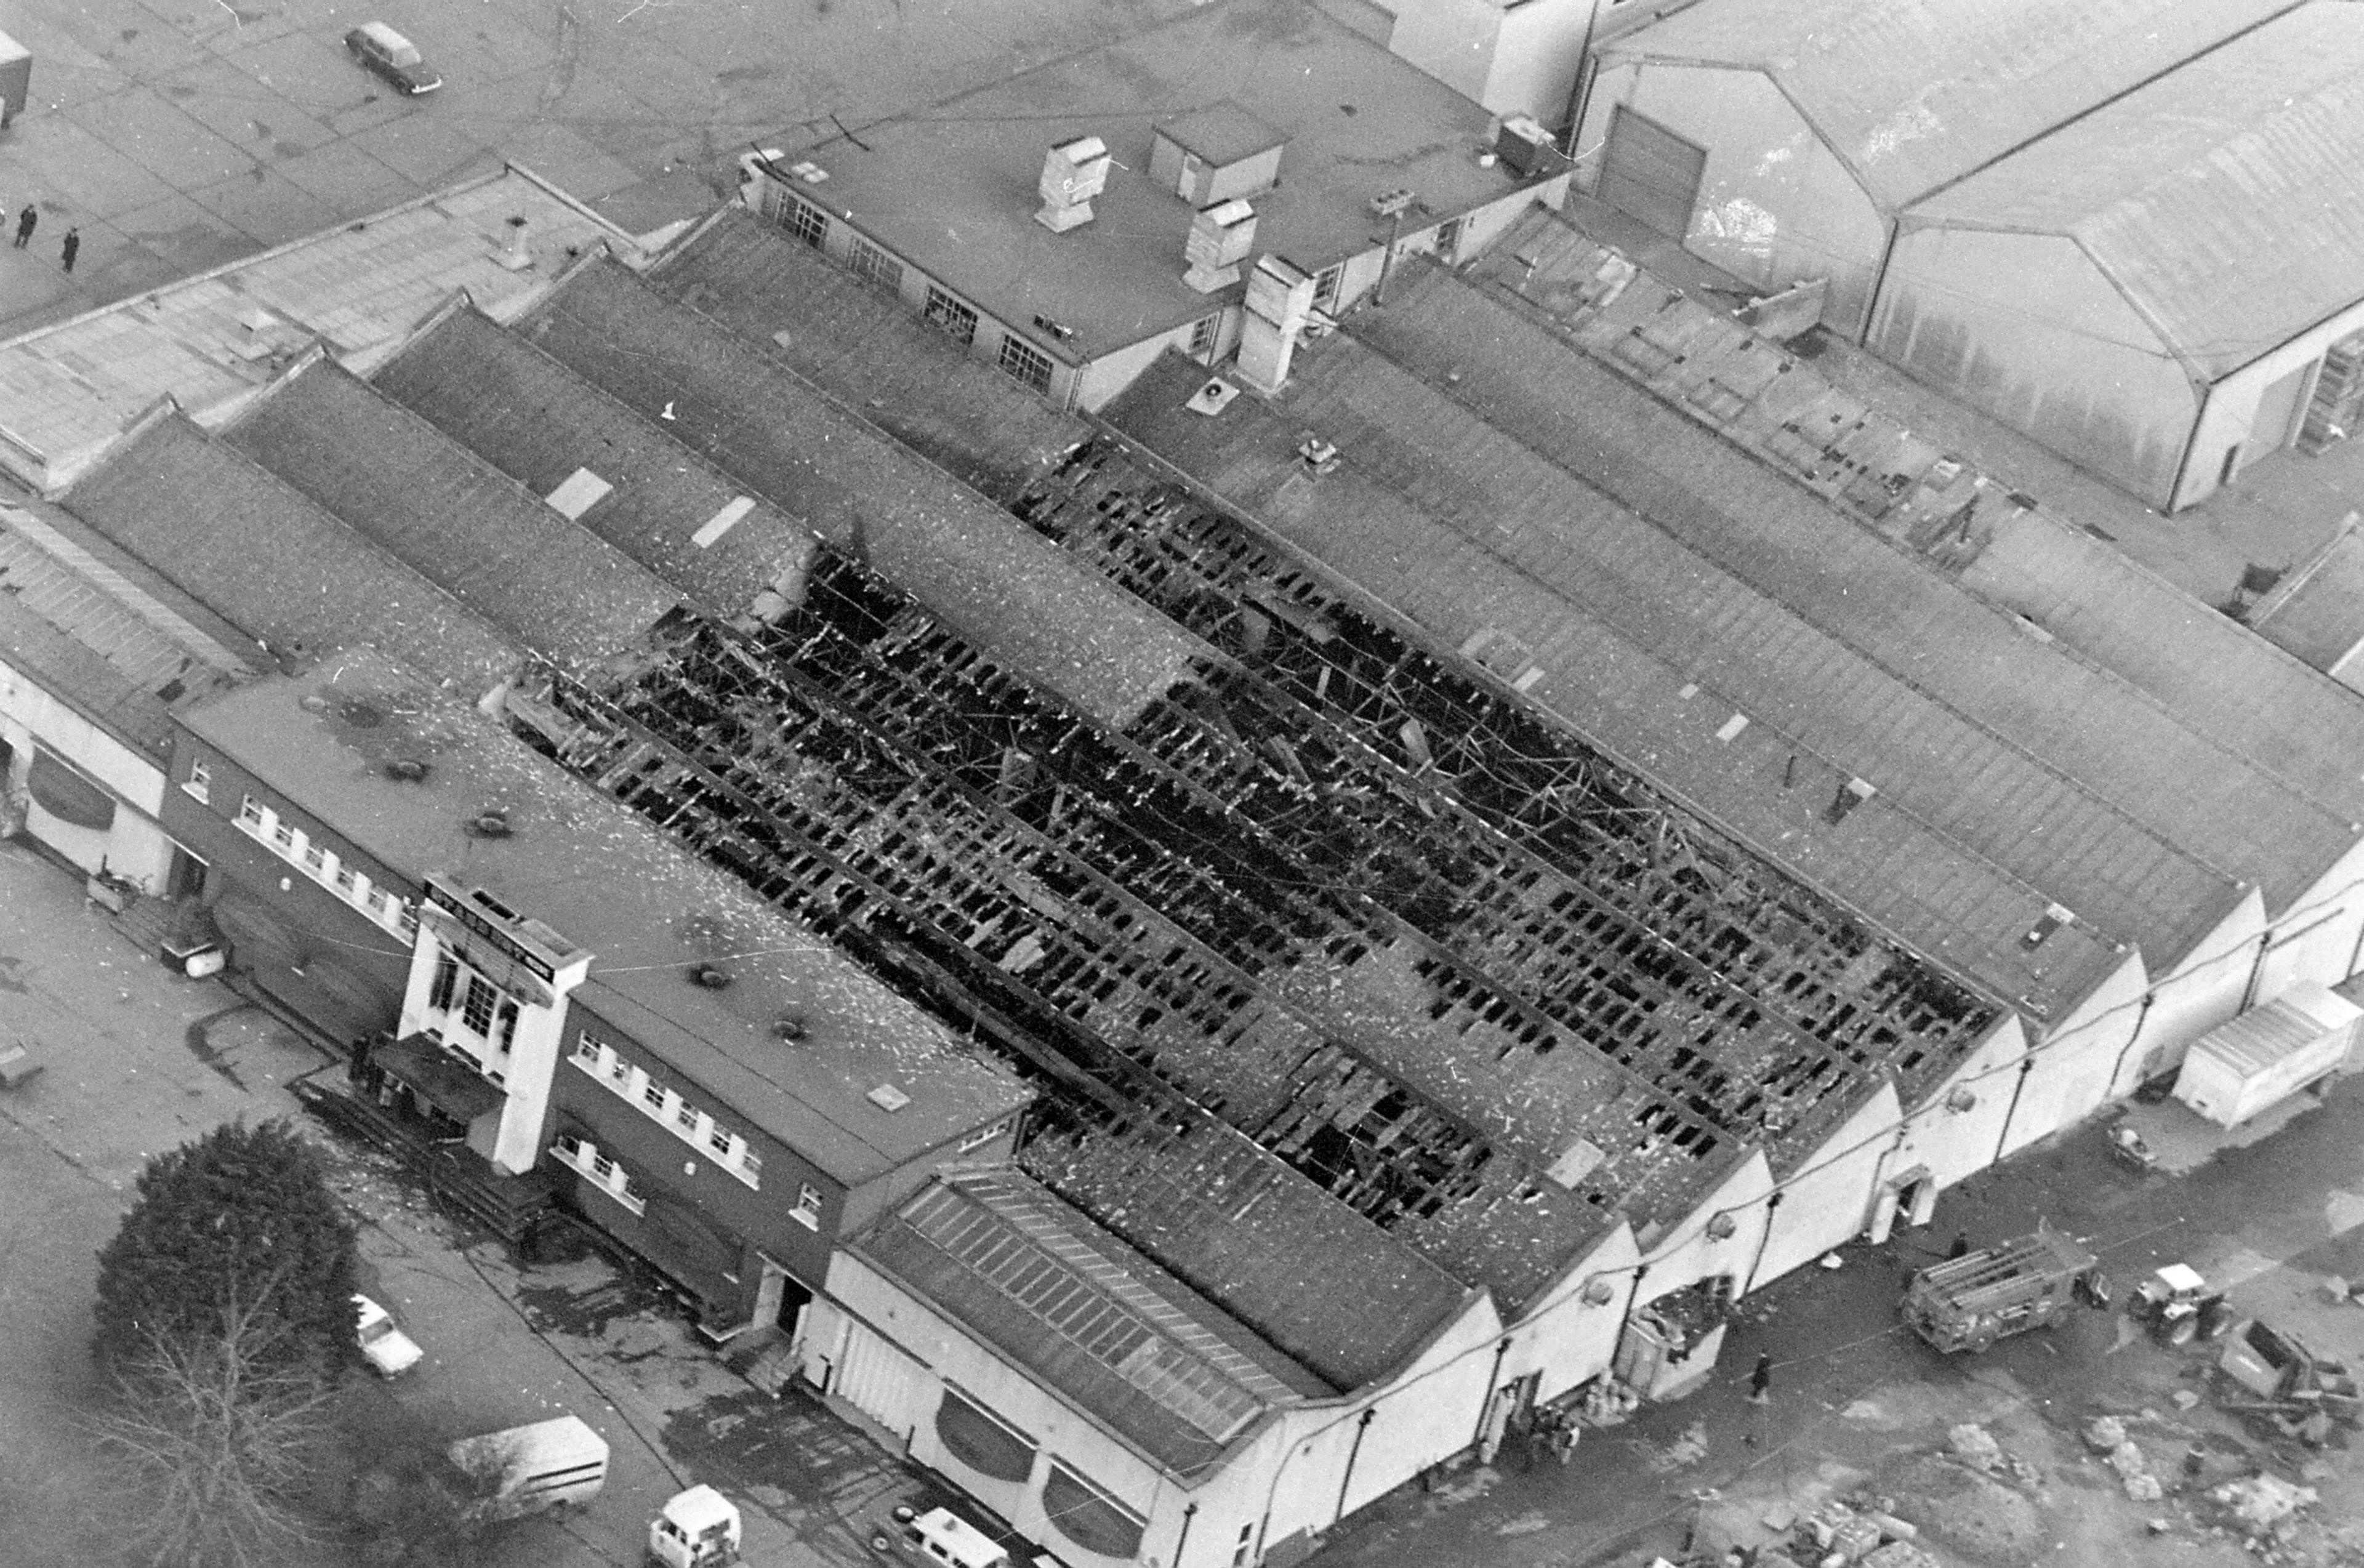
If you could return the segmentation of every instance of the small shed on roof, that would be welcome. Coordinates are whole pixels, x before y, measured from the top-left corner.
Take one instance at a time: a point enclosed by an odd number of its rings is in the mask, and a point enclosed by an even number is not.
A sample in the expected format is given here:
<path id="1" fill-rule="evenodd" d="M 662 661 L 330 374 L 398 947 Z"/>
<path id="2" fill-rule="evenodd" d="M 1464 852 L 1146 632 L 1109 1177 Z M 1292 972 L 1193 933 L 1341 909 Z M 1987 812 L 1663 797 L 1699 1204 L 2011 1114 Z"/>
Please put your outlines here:
<path id="1" fill-rule="evenodd" d="M 2292 0 L 1707 0 L 1605 46 L 1584 109 L 1578 183 L 1767 293 L 1811 277 L 1831 281 L 1823 321 L 1852 337 L 1865 323 L 1894 218 L 1914 202 L 2285 8 Z"/>
<path id="2" fill-rule="evenodd" d="M 2335 0 L 2310 0 L 1913 205 L 1900 219 L 1866 341 L 1919 378 L 1989 413 L 2164 510 L 2191 506 L 2299 436 L 2328 351 L 2352 350 L 2364 325 L 2364 10 Z"/>

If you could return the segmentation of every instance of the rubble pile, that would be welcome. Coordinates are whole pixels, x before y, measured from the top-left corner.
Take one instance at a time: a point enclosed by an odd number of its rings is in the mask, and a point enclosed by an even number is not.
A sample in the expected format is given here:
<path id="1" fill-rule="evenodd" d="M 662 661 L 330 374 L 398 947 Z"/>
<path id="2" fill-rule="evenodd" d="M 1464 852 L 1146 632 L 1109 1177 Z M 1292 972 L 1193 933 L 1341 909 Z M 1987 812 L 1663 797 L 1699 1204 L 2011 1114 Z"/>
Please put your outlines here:
<path id="1" fill-rule="evenodd" d="M 1998 1443 L 1980 1428 L 1957 1429 L 1943 1451 L 1924 1454 L 1884 1479 L 1882 1488 L 1893 1496 L 1892 1514 L 1916 1526 L 1926 1541 L 1975 1560 L 2002 1563 L 2029 1563 L 2050 1551 L 2052 1543 L 2033 1498 L 1998 1476 L 2016 1473 Z"/>
<path id="2" fill-rule="evenodd" d="M 2211 1500 L 2225 1510 L 2229 1523 L 2237 1526 L 2253 1538 L 2273 1533 L 2302 1510 L 2316 1504 L 2319 1496 L 2314 1488 L 2300 1486 L 2268 1473 L 2240 1479 L 2213 1488 L 2209 1495 Z"/>

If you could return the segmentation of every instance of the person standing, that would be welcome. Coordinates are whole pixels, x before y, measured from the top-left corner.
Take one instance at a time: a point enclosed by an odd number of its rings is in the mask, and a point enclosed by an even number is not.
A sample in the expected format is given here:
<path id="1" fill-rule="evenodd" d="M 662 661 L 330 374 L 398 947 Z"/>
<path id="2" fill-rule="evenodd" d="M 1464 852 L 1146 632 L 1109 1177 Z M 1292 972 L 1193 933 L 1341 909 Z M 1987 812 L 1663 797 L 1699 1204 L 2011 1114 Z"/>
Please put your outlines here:
<path id="1" fill-rule="evenodd" d="M 1959 1230 L 1956 1235 L 1946 1255 L 1948 1261 L 1957 1260 L 1967 1255 L 1971 1250 L 1970 1241 L 1967 1230 Z"/>
<path id="2" fill-rule="evenodd" d="M 1750 1389 L 1749 1398 L 1752 1403 L 1762 1405 L 1769 1402 L 1769 1386 L 1773 1366 L 1769 1354 L 1760 1354 L 1749 1380 Z"/>
<path id="3" fill-rule="evenodd" d="M 68 275 L 72 272 L 80 246 L 78 228 L 70 228 L 62 241 L 62 269 Z"/>
<path id="4" fill-rule="evenodd" d="M 18 216 L 13 248 L 23 249 L 27 247 L 38 223 L 39 213 L 35 205 L 28 202 L 21 210 Z"/>

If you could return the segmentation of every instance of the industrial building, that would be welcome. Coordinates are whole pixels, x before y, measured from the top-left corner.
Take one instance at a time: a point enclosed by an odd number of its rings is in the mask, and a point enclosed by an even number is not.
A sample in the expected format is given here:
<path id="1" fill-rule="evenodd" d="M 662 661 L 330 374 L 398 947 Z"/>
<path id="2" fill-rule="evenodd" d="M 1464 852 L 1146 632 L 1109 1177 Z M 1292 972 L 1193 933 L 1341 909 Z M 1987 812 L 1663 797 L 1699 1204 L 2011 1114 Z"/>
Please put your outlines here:
<path id="1" fill-rule="evenodd" d="M 976 355 L 1065 408 L 1097 408 L 1170 347 L 1209 364 L 1233 354 L 1246 331 L 1240 264 L 1261 251 L 1278 255 L 1314 281 L 1316 308 L 1334 312 L 1378 287 L 1394 254 L 1477 255 L 1527 206 L 1559 202 L 1567 164 L 1544 132 L 1499 144 L 1488 111 L 1321 9 L 1291 0 L 1221 0 L 1124 41 L 1062 59 L 925 109 L 742 160 L 747 205 L 925 317 Z"/>
<path id="2" fill-rule="evenodd" d="M 2163 511 L 2197 504 L 2250 465 L 2298 441 L 2340 439 L 2357 402 L 2351 339 L 2364 318 L 2364 279 L 2352 230 L 2355 100 L 2364 78 L 2364 18 L 2331 0 L 2168 0 L 2081 7 L 1934 0 L 1884 6 L 1707 0 L 1603 47 L 1579 136 L 1578 183 L 1766 294 L 1806 284 L 1822 289 L 1821 319 L 1949 395 L 1997 417 Z"/>

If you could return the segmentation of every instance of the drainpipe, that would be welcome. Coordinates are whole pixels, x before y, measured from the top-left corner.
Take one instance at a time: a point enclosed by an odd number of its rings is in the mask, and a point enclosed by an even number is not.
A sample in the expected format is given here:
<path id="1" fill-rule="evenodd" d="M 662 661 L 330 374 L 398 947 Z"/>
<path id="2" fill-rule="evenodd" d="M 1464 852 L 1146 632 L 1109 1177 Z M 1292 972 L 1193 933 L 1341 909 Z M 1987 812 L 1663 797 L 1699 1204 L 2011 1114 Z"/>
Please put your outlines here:
<path id="1" fill-rule="evenodd" d="M 2113 1090 L 2134 1048 L 2140 1040 L 2147 1018 L 2156 1001 L 2156 991 L 2146 991 L 2141 999 L 2136 1018 L 2128 1040 L 2114 1063 L 2110 1087 Z"/>
<path id="2" fill-rule="evenodd" d="M 1994 1155 L 1990 1162 L 1990 1165 L 1999 1164 L 2004 1157 L 2003 1151 L 2008 1145 L 2008 1136 L 2027 1077 L 2031 1074 L 2035 1063 L 2031 1046 L 2028 1053 L 2023 1057 Z"/>
<path id="3" fill-rule="evenodd" d="M 1193 1502 L 1187 1504 L 1183 1511 L 1182 1527 L 1174 1551 L 1172 1568 L 1181 1568 L 1188 1540 L 1199 1505 Z"/>
<path id="4" fill-rule="evenodd" d="M 1344 1518 L 1353 1473 L 1366 1432 L 1377 1413 L 1376 1406 L 1363 1411 L 1357 1419 L 1353 1441 L 1342 1480 L 1333 1526 Z"/>
<path id="5" fill-rule="evenodd" d="M 1485 1393 L 1481 1398 L 1477 1426 L 1472 1438 L 1472 1448 L 1482 1442 L 1489 1417 L 1491 1399 L 1499 1382 L 1500 1370 L 1512 1343 L 1511 1338 L 1506 1336 L 1497 1344 L 1494 1361 L 1490 1369 Z"/>
<path id="6" fill-rule="evenodd" d="M 1766 1207 L 1766 1222 L 1760 1233 L 1759 1242 L 1740 1292 L 1743 1298 L 1751 1290 L 1767 1247 L 1775 1216 L 1785 1195 L 1785 1189 L 1776 1188 L 1767 1197 Z"/>
<path id="7" fill-rule="evenodd" d="M 1646 1262 L 1634 1266 L 1632 1284 L 1612 1345 L 1610 1374 L 1614 1377 L 1624 1340 L 1629 1331 L 1632 1318 L 1641 1285 L 1650 1267 Z"/>

